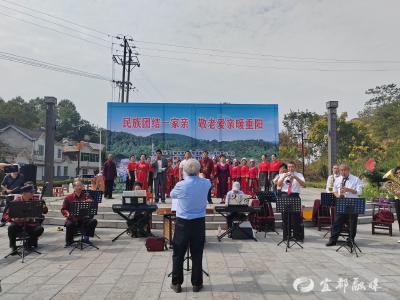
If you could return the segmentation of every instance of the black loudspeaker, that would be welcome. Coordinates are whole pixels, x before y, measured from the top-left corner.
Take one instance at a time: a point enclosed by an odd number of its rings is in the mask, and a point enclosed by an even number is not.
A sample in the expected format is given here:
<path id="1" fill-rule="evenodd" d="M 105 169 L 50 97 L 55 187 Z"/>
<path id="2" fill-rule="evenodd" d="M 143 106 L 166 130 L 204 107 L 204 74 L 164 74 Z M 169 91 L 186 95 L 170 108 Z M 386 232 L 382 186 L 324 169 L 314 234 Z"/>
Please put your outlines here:
<path id="1" fill-rule="evenodd" d="M 34 186 L 36 186 L 37 168 L 37 166 L 32 164 L 27 164 L 20 167 L 20 173 L 22 173 L 24 177 L 24 180 L 25 182 L 29 181 L 33 182 Z"/>
<path id="2" fill-rule="evenodd" d="M 235 228 L 232 232 L 232 236 L 231 234 L 232 239 L 236 239 L 240 240 L 245 239 L 251 239 L 254 237 L 252 228 L 250 224 L 251 223 L 245 222 L 240 225 L 236 224 L 238 223 L 235 223 L 231 226 L 234 226 Z M 236 227 L 240 227 L 240 230 Z"/>

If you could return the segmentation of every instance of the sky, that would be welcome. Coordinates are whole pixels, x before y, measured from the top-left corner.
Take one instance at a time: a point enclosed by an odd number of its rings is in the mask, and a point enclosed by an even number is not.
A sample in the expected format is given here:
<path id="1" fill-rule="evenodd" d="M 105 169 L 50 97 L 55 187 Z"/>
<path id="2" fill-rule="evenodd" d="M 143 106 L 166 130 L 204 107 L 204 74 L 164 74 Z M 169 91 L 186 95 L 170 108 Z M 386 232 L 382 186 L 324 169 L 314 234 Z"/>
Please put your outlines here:
<path id="1" fill-rule="evenodd" d="M 112 78 L 111 37 L 67 23 L 61 23 L 84 33 L 78 32 L 38 19 L 42 18 L 58 24 L 62 21 L 13 5 L 15 3 L 48 13 L 111 35 L 125 34 L 134 38 L 141 65 L 132 72 L 133 85 L 137 88 L 131 95 L 130 102 L 174 102 L 278 104 L 280 117 L 291 110 L 306 110 L 324 113 L 326 101 L 339 101 L 339 113 L 345 111 L 354 118 L 368 99 L 364 91 L 379 85 L 391 83 L 399 84 L 400 66 L 400 41 L 398 37 L 400 0 L 305 0 L 301 1 L 277 0 L 140 0 L 0 0 L 0 51 L 70 67 Z M 106 103 L 112 100 L 112 88 L 109 82 L 60 73 L 11 62 L 0 59 L 0 97 L 7 100 L 18 95 L 28 99 L 40 96 L 54 96 L 58 99 L 71 99 L 83 117 L 97 125 L 106 126 Z M 116 68 L 115 80 L 121 80 L 121 70 Z M 26 22 L 31 22 L 57 30 L 57 32 Z M 87 42 L 80 39 L 89 39 L 97 44 Z M 172 47 L 166 44 L 186 47 Z M 117 44 L 114 49 L 121 49 Z"/>

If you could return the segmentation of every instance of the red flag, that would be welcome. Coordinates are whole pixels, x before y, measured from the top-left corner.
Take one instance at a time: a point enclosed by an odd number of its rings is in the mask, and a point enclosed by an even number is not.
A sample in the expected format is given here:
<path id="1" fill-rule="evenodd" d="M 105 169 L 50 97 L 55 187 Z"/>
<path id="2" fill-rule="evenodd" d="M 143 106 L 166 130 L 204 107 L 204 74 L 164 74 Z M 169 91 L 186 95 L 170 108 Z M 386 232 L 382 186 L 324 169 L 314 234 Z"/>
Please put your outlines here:
<path id="1" fill-rule="evenodd" d="M 365 164 L 364 166 L 366 170 L 370 171 L 368 172 L 373 172 L 375 169 L 376 163 L 374 159 L 372 158 L 370 158 Z"/>

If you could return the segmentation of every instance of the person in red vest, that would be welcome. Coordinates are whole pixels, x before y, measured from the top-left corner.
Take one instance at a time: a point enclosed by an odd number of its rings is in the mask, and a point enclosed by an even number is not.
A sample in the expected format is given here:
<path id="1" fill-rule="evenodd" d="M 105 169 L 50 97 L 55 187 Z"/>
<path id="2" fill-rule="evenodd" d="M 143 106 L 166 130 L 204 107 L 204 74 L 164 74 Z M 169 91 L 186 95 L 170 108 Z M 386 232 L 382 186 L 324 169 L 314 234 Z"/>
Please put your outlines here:
<path id="1" fill-rule="evenodd" d="M 169 198 L 170 193 L 174 186 L 174 170 L 172 166 L 172 159 L 168 159 L 168 166 L 166 172 L 167 170 L 166 185 L 166 194 Z"/>
<path id="2" fill-rule="evenodd" d="M 273 187 L 273 189 L 276 193 L 276 187 L 272 182 L 275 177 L 275 176 L 279 174 L 279 170 L 280 168 L 282 163 L 281 162 L 278 158 L 276 154 L 272 154 L 271 157 L 271 161 L 269 165 L 269 177 L 270 187 Z"/>
<path id="3" fill-rule="evenodd" d="M 200 161 L 201 169 L 200 168 L 200 173 L 202 173 L 204 177 L 205 178 L 211 181 L 213 180 L 214 168 L 216 167 L 214 164 L 213 160 L 208 157 L 208 151 L 203 151 L 202 158 Z M 211 187 L 208 193 L 208 203 L 212 204 L 211 191 Z"/>
<path id="4" fill-rule="evenodd" d="M 137 163 L 136 168 L 136 180 L 142 183 L 142 189 L 147 191 L 148 190 L 148 186 L 149 174 L 150 167 L 149 163 L 147 163 L 145 154 L 141 154 L 140 161 Z"/>
<path id="5" fill-rule="evenodd" d="M 230 176 L 228 182 L 228 190 L 229 192 L 232 188 L 232 176 L 231 178 L 232 174 L 232 170 L 233 166 L 232 160 L 228 159 L 227 158 L 226 162 L 229 167 L 229 172 Z"/>
<path id="6" fill-rule="evenodd" d="M 180 180 L 180 173 L 179 168 L 180 170 L 180 164 L 181 160 L 178 158 L 175 163 L 175 165 L 173 169 L 174 183 L 174 187 Z"/>
<path id="7" fill-rule="evenodd" d="M 248 184 L 249 190 L 249 195 L 255 196 L 258 191 L 259 186 L 258 181 L 258 169 L 256 166 L 255 160 L 254 159 L 250 159 L 250 164 L 249 173 L 249 180 Z"/>
<path id="8" fill-rule="evenodd" d="M 274 178 L 270 179 L 269 176 L 270 168 L 270 164 L 267 160 L 267 155 L 265 154 L 263 154 L 261 158 L 262 161 L 259 164 L 258 168 L 259 174 L 258 173 L 259 181 L 259 185 L 260 191 L 269 191 L 270 184 L 270 180 L 271 180 Z"/>
<path id="9" fill-rule="evenodd" d="M 240 167 L 239 162 L 236 158 L 235 160 L 234 158 L 232 167 L 231 176 L 232 182 L 240 182 L 240 173 L 241 165 Z"/>
<path id="10" fill-rule="evenodd" d="M 134 182 L 136 181 L 135 174 L 137 162 L 136 163 L 135 155 L 131 155 L 130 160 L 128 163 L 127 170 L 128 168 L 128 175 L 126 187 L 126 190 L 133 190 Z"/>
<path id="11" fill-rule="evenodd" d="M 249 194 L 248 183 L 249 171 L 249 167 L 247 164 L 247 160 L 246 158 L 242 158 L 241 160 L 241 164 L 240 173 L 241 182 L 240 187 L 241 185 L 242 190 L 245 194 Z"/>

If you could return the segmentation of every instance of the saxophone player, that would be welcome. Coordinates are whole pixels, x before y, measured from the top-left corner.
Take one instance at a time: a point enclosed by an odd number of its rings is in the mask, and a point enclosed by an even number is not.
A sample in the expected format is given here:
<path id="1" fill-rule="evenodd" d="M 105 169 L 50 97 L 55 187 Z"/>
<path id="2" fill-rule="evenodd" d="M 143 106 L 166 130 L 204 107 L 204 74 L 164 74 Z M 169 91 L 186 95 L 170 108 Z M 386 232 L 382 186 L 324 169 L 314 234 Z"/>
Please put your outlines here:
<path id="1" fill-rule="evenodd" d="M 357 198 L 361 195 L 363 187 L 360 179 L 356 176 L 350 174 L 350 170 L 349 166 L 345 164 L 340 164 L 339 169 L 340 175 L 335 181 L 333 189 L 333 192 L 338 199 L 336 200 L 340 202 L 340 198 Z M 337 240 L 344 225 L 347 222 L 352 224 L 352 228 L 350 228 L 353 238 L 355 238 L 357 229 L 358 215 L 355 214 L 351 216 L 351 220 L 349 220 L 349 216 L 346 214 L 336 214 L 334 222 L 331 231 L 331 236 L 326 246 L 332 246 L 336 245 Z"/>
<path id="2" fill-rule="evenodd" d="M 326 186 L 326 192 L 328 193 L 332 193 L 333 191 L 334 184 L 337 178 L 340 176 L 339 167 L 338 165 L 333 165 L 332 170 L 332 174 L 328 176 Z"/>

